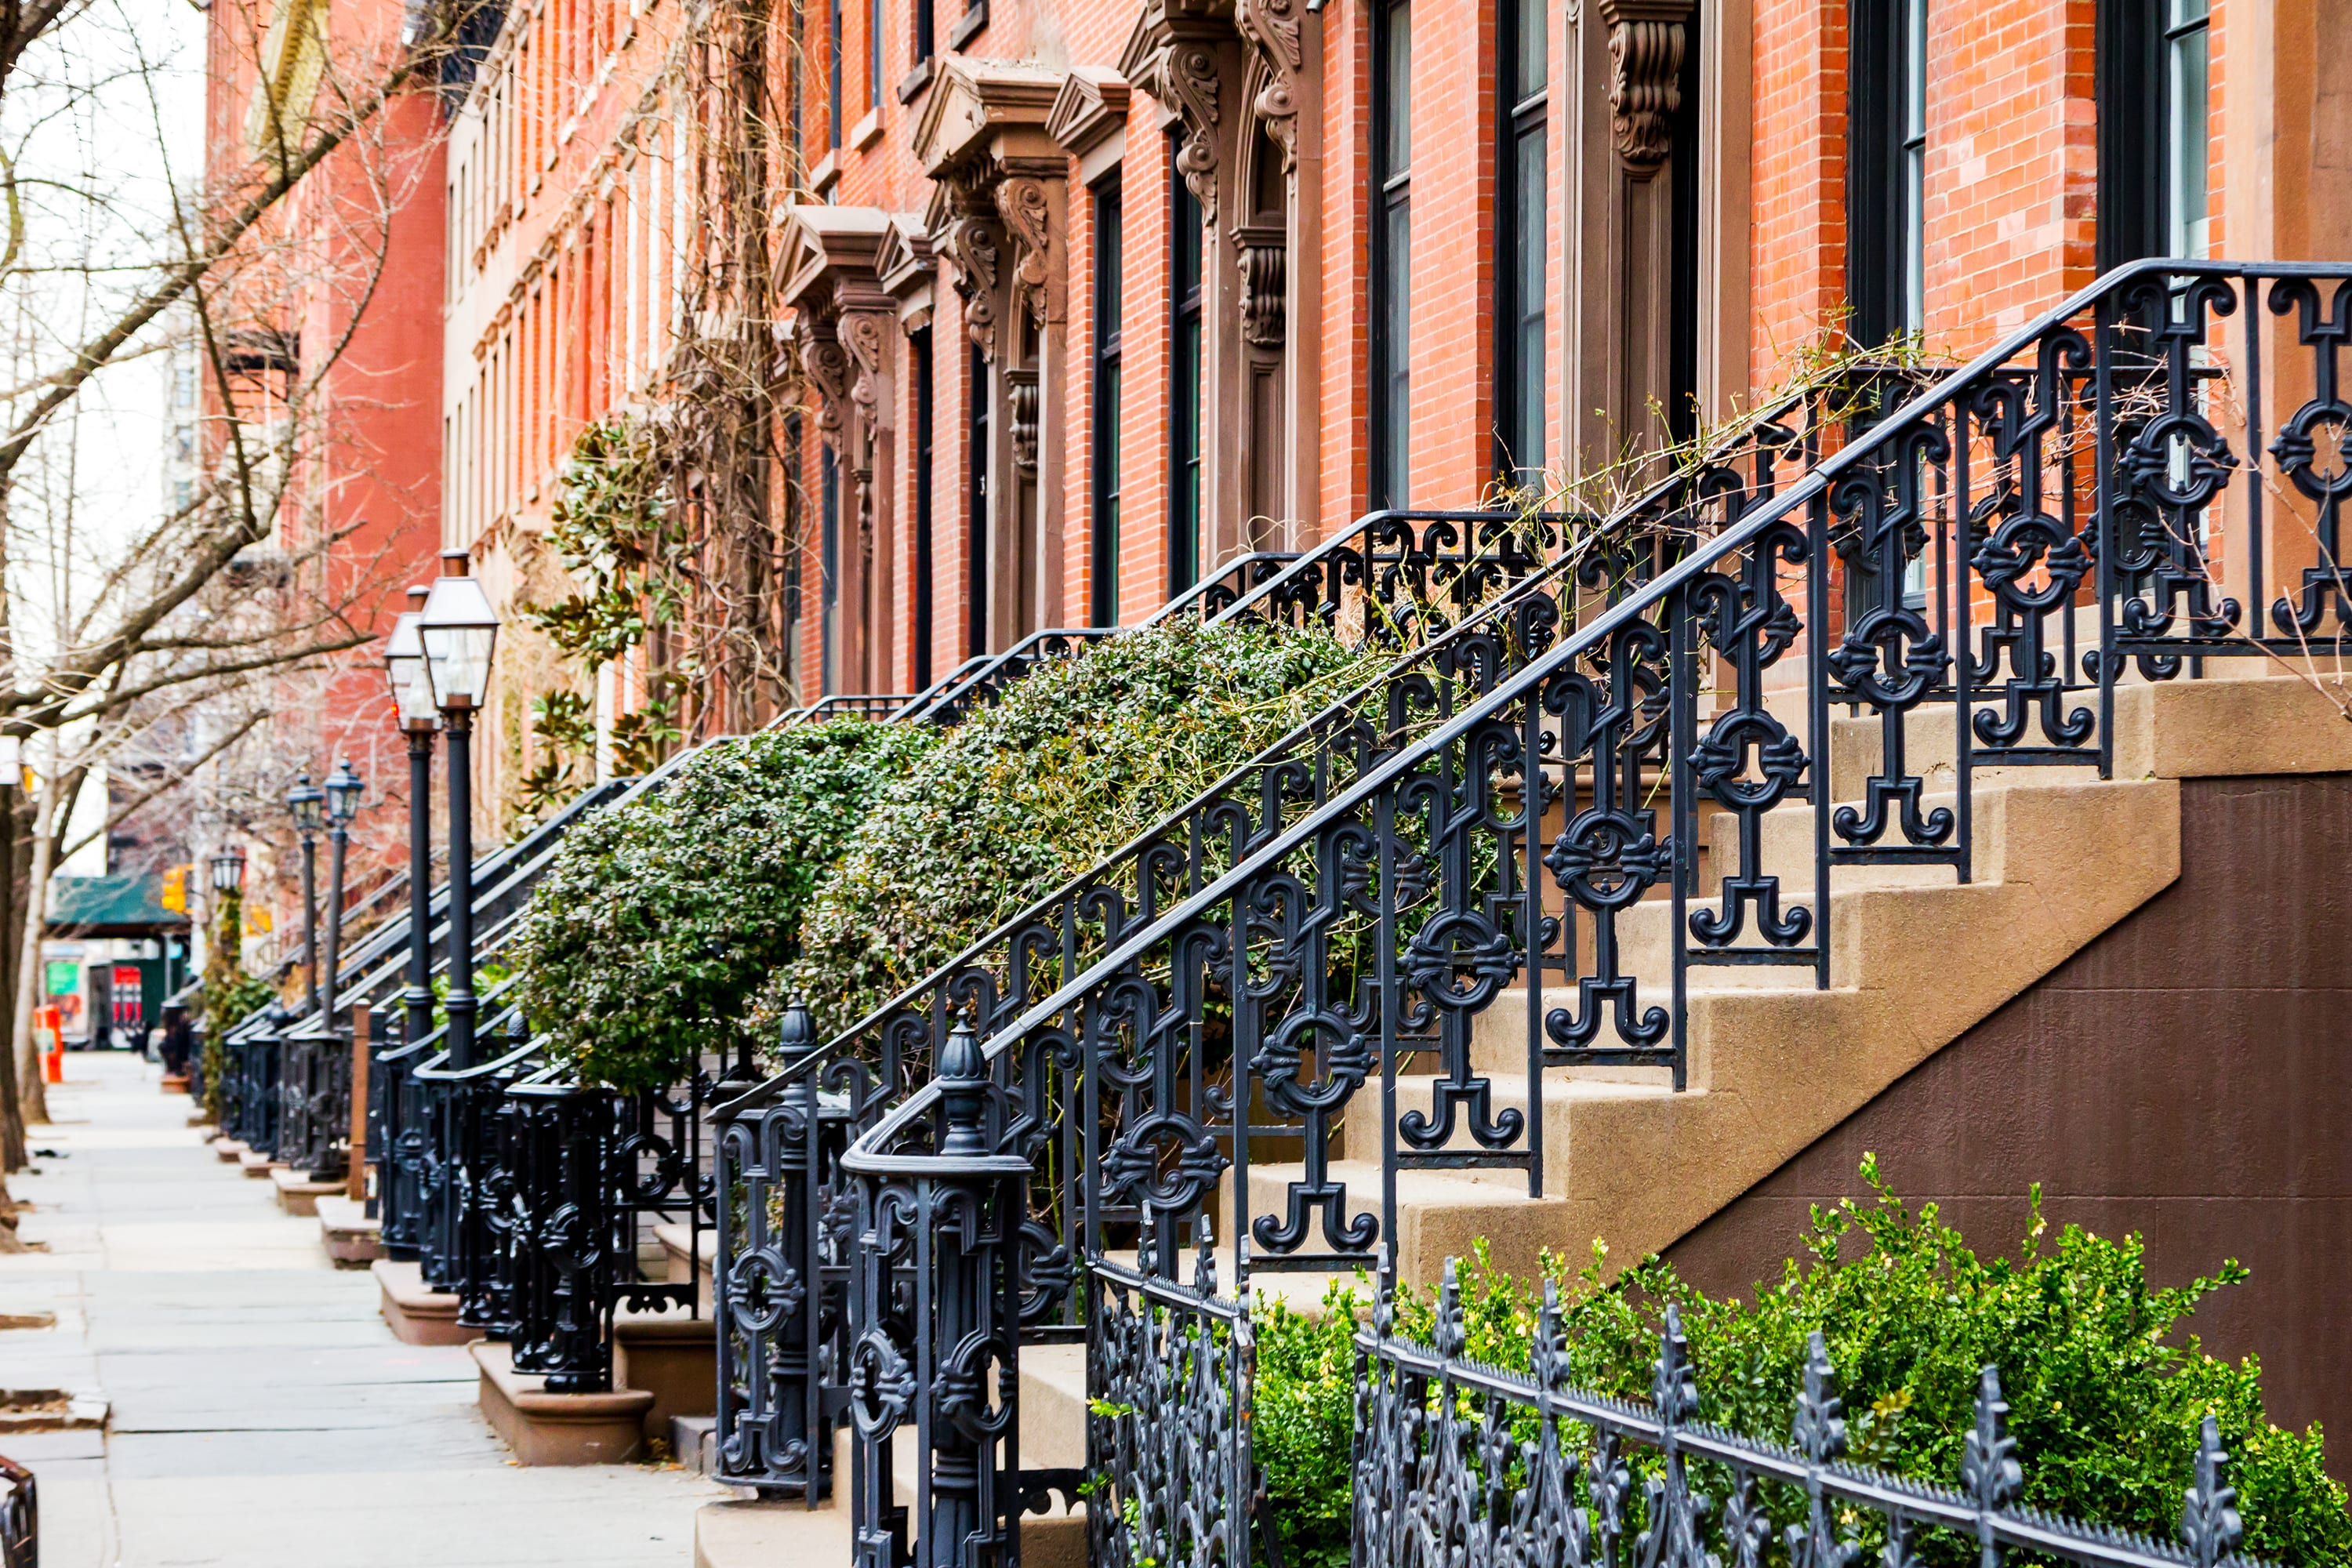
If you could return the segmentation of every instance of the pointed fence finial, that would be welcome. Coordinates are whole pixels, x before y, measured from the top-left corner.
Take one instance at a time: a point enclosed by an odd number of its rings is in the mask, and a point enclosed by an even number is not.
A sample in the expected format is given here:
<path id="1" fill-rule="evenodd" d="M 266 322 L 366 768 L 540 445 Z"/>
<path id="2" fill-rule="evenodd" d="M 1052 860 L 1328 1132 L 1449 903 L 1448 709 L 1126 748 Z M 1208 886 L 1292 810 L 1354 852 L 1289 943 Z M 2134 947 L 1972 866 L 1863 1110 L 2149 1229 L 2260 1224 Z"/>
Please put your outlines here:
<path id="1" fill-rule="evenodd" d="M 2217 1420 L 2210 1413 L 2203 1420 L 2195 1471 L 2195 1484 L 2187 1489 L 2179 1532 L 2196 1568 L 2214 1568 L 2232 1555 L 2243 1539 L 2242 1521 L 2234 1505 L 2238 1493 L 2223 1480 L 2229 1456 L 2220 1442 Z"/>
<path id="2" fill-rule="evenodd" d="M 1203 1297 L 1214 1297 L 1217 1293 L 1218 1278 L 1212 1222 L 1205 1211 L 1198 1217 L 1195 1229 L 1196 1235 L 1194 1286 L 1195 1292 Z"/>
<path id="3" fill-rule="evenodd" d="M 1975 1426 L 1966 1438 L 1962 1465 L 1962 1488 L 1981 1512 L 2002 1511 L 2015 1503 L 2022 1492 L 2022 1476 L 2014 1439 L 2008 1435 L 2005 1423 L 2010 1409 L 2003 1397 L 1997 1366 L 1989 1364 L 1982 1369 L 1975 1407 Z"/>
<path id="4" fill-rule="evenodd" d="M 1466 1342 L 1457 1260 L 1450 1257 L 1444 1262 L 1433 1329 L 1432 1344 L 1443 1356 L 1454 1357 L 1461 1354 Z"/>
<path id="5" fill-rule="evenodd" d="M 1834 1391 L 1834 1373 L 1826 1353 L 1824 1335 L 1818 1329 L 1810 1333 L 1807 1357 L 1792 1428 L 1791 1445 L 1817 1467 L 1843 1456 L 1847 1448 L 1847 1427 L 1843 1416 L 1843 1402 Z"/>
<path id="6" fill-rule="evenodd" d="M 1689 1362 L 1688 1346 L 1676 1304 L 1667 1303 L 1661 1335 L 1661 1354 L 1654 1364 L 1654 1400 L 1663 1423 L 1672 1427 L 1695 1415 L 1699 1407 L 1695 1372 Z"/>

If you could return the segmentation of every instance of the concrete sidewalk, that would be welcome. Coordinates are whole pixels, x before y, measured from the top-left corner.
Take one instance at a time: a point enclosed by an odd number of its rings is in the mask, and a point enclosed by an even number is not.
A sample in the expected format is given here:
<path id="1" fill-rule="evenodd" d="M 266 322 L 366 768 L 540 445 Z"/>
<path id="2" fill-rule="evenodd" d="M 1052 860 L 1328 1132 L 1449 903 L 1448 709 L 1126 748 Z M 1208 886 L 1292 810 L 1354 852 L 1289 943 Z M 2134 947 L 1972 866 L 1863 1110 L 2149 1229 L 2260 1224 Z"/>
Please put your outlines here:
<path id="1" fill-rule="evenodd" d="M 160 1093 L 155 1068 L 122 1055 L 68 1055 L 66 1084 L 48 1090 L 56 1122 L 33 1132 L 36 1173 L 11 1184 L 36 1205 L 21 1230 L 51 1252 L 0 1258 L 0 1314 L 55 1312 L 54 1328 L 0 1331 L 0 1388 L 59 1387 L 111 1402 L 108 1430 L 0 1435 L 0 1450 L 31 1466 L 40 1479 L 44 1568 L 171 1568 L 215 1563 L 263 1568 L 292 1563 L 446 1568 L 545 1563 L 600 1568 L 691 1563 L 694 1510 L 727 1492 L 681 1470 L 636 1466 L 523 1470 L 478 1414 L 475 1365 L 463 1349 L 403 1346 L 383 1326 L 371 1275 L 331 1268 L 315 1221 L 280 1215 L 269 1186 L 218 1162 L 187 1126 L 189 1101 Z"/>

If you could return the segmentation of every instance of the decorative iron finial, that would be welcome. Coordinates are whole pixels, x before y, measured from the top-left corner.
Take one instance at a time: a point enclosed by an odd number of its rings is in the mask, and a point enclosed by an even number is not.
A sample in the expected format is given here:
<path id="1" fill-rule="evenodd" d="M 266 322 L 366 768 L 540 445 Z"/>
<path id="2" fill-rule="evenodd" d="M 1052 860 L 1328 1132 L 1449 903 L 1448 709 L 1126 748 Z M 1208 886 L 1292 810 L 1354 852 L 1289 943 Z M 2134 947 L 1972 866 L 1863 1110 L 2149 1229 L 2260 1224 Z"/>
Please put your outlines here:
<path id="1" fill-rule="evenodd" d="M 1539 1385 L 1556 1392 L 1565 1389 L 1570 1384 L 1570 1370 L 1565 1343 L 1565 1332 L 1560 1327 L 1558 1287 L 1556 1279 L 1546 1277 L 1531 1352 L 1531 1372 Z"/>
<path id="2" fill-rule="evenodd" d="M 1461 1303 L 1457 1260 L 1449 1257 L 1445 1261 L 1437 1305 L 1432 1343 L 1440 1354 L 1449 1358 L 1461 1354 L 1465 1339 Z"/>
<path id="3" fill-rule="evenodd" d="M 940 1086 L 947 1128 L 939 1151 L 945 1155 L 969 1156 L 984 1155 L 990 1152 L 983 1126 L 987 1087 L 983 1059 L 974 1032 L 967 1022 L 959 1022 L 939 1053 L 936 1078 Z"/>
<path id="4" fill-rule="evenodd" d="M 1194 1290 L 1202 1297 L 1214 1297 L 1217 1293 L 1217 1270 L 1212 1221 L 1205 1212 L 1199 1216 L 1196 1226 Z"/>
<path id="5" fill-rule="evenodd" d="M 1824 1335 L 1817 1329 L 1811 1333 L 1802 1389 L 1798 1398 L 1790 1444 L 1817 1467 L 1844 1455 L 1847 1447 L 1847 1428 L 1842 1415 L 1843 1401 L 1834 1392 L 1834 1372 L 1826 1354 Z"/>
<path id="6" fill-rule="evenodd" d="M 1975 1411 L 1975 1426 L 1966 1439 L 1962 1467 L 1962 1488 L 1981 1512 L 2005 1510 L 2021 1496 L 2022 1476 L 2014 1439 L 2006 1433 L 2007 1405 L 2003 1397 L 1997 1366 L 1989 1364 L 1982 1370 Z"/>
<path id="7" fill-rule="evenodd" d="M 1389 1244 L 1383 1241 L 1378 1248 L 1375 1270 L 1375 1291 L 1373 1304 L 1373 1326 L 1376 1336 L 1387 1338 L 1393 1330 L 1395 1278 L 1392 1255 Z"/>
<path id="8" fill-rule="evenodd" d="M 795 992 L 789 999 L 779 1024 L 779 1050 L 784 1060 L 792 1061 L 815 1048 L 818 1043 L 814 1019 L 803 996 Z"/>
<path id="9" fill-rule="evenodd" d="M 1654 1365 L 1654 1399 L 1664 1425 L 1674 1426 L 1696 1415 L 1699 1405 L 1695 1372 L 1689 1362 L 1687 1340 L 1682 1326 L 1678 1307 L 1671 1301 L 1666 1307 L 1661 1338 L 1661 1353 Z"/>
<path id="10" fill-rule="evenodd" d="M 2243 1536 L 2242 1521 L 2233 1505 L 2237 1495 L 2234 1488 L 2223 1483 L 2229 1456 L 2221 1444 L 2216 1418 L 2210 1413 L 2204 1418 L 2197 1458 L 2195 1484 L 2185 1491 L 2185 1504 L 2179 1532 L 2197 1568 L 2213 1568 L 2234 1553 Z"/>

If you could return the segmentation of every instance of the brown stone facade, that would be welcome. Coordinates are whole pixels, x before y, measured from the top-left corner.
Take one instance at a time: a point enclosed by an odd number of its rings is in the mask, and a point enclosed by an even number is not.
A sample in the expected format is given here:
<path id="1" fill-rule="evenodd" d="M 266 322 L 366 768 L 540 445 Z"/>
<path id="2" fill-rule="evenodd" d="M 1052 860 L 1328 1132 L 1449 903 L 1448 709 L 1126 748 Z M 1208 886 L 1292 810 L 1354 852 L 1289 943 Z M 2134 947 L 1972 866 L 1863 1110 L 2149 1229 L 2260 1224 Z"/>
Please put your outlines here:
<path id="1" fill-rule="evenodd" d="M 1678 1268 L 1712 1291 L 1741 1293 L 1777 1272 L 1805 1224 L 1808 1205 L 1864 1192 L 1856 1170 L 1867 1151 L 1905 1199 L 1935 1201 L 1980 1253 L 2012 1250 L 2025 1231 L 2028 1188 L 2041 1183 L 2047 1217 L 2111 1236 L 2142 1233 L 2157 1283 L 2178 1284 L 2233 1257 L 2251 1269 L 2251 1281 L 2211 1299 L 2191 1325 L 2213 1354 L 2261 1357 L 2273 1419 L 2297 1427 L 2320 1420 L 2333 1435 L 2352 1431 L 2352 774 L 2184 781 L 2181 876 L 2171 887 L 1888 1089 L 1667 1251 Z M 2352 1471 L 2352 1447 L 2330 1446 L 2338 1476 Z"/>

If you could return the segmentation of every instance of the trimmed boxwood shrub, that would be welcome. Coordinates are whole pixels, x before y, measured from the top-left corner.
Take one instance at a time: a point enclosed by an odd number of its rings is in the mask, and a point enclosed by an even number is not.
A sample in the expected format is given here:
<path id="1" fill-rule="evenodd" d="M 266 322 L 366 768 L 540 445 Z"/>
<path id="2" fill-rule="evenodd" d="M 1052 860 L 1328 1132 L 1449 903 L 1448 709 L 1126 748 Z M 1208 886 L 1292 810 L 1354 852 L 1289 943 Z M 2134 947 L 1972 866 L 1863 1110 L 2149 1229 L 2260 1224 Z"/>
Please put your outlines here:
<path id="1" fill-rule="evenodd" d="M 1352 655 L 1327 632 L 1262 625 L 1209 626 L 1182 622 L 1129 631 L 1028 675 L 994 706 L 974 713 L 891 789 L 851 837 L 846 854 L 806 919 L 802 956 L 788 971 L 789 987 L 803 994 L 828 1032 L 855 1022 L 1057 885 L 1103 859 L 1361 679 L 1370 656 Z"/>
<path id="2" fill-rule="evenodd" d="M 1822 1331 L 1845 1407 L 1852 1458 L 1908 1477 L 1956 1485 L 1981 1367 L 1998 1365 L 2023 1466 L 2026 1505 L 2174 1541 L 2204 1416 L 2216 1416 L 2244 1524 L 2246 1554 L 2299 1565 L 2352 1563 L 2352 1526 L 2344 1489 L 2325 1472 L 2319 1427 L 2294 1434 L 2267 1419 L 2255 1358 L 2231 1363 L 2207 1354 L 2183 1326 L 2203 1300 L 2248 1278 L 2235 1261 L 2176 1289 L 2152 1287 L 2139 1236 L 2112 1241 L 2067 1225 L 2052 1236 L 2034 1191 L 2032 1226 L 2014 1257 L 1979 1258 L 1930 1205 L 1906 1206 L 1867 1157 L 1861 1168 L 1875 1196 L 1814 1209 L 1798 1259 L 1748 1300 L 1707 1297 L 1654 1256 L 1604 1286 L 1600 1246 L 1584 1267 L 1553 1255 L 1543 1270 L 1559 1290 L 1573 1380 L 1580 1387 L 1647 1405 L 1664 1303 L 1678 1303 L 1696 1373 L 1703 1420 L 1785 1443 L 1811 1331 Z M 1259 1314 L 1254 1445 L 1290 1564 L 1328 1568 L 1347 1561 L 1355 1324 L 1365 1302 L 1339 1286 L 1315 1316 L 1275 1305 Z M 1497 1271 L 1480 1251 L 1459 1270 L 1468 1358 L 1526 1372 L 1543 1286 Z M 1426 1342 L 1432 1331 L 1433 1291 L 1402 1293 L 1399 1331 Z M 1918 1542 L 1922 1562 L 1974 1563 L 1975 1545 L 1927 1535 Z"/>
<path id="3" fill-rule="evenodd" d="M 705 749 L 686 761 L 663 790 L 592 816 L 569 832 L 554 863 L 534 889 L 515 948 L 523 1010 L 556 1058 L 588 1080 L 628 1090 L 674 1083 L 703 1050 L 728 1050 L 760 1032 L 750 1005 L 763 982 L 796 952 L 803 914 L 875 800 L 940 741 L 931 729 L 847 719 L 767 732 Z"/>

